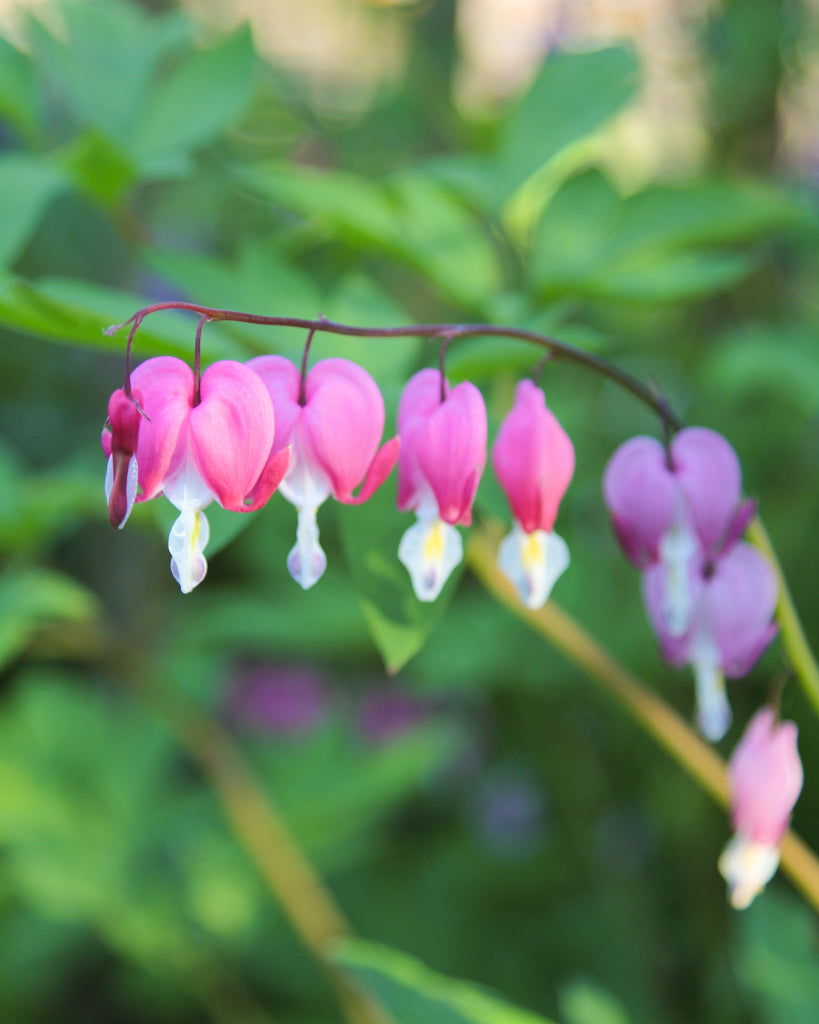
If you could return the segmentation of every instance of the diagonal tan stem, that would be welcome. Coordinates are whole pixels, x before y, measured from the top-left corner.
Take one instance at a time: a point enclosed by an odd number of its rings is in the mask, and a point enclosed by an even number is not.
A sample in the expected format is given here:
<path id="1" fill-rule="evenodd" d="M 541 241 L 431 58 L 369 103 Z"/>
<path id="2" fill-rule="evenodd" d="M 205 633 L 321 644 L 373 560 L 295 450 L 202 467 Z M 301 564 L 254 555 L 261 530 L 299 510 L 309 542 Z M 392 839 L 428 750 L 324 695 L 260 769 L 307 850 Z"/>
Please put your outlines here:
<path id="1" fill-rule="evenodd" d="M 623 666 L 571 617 L 551 600 L 541 609 L 532 612 L 522 606 L 512 585 L 496 567 L 497 533 L 489 527 L 474 531 L 467 550 L 467 559 L 474 572 L 489 592 L 618 700 L 631 715 L 698 783 L 720 806 L 728 807 L 728 789 L 725 763 L 670 706 Z M 815 910 L 819 911 L 819 858 L 792 832 L 788 832 L 782 844 L 780 865 Z"/>
<path id="2" fill-rule="evenodd" d="M 262 790 L 230 736 L 212 719 L 190 701 L 181 707 L 177 697 L 167 698 L 141 684 L 136 684 L 139 693 L 162 719 L 209 780 L 237 840 L 247 853 L 305 945 L 314 955 L 335 988 L 339 1001 L 350 1024 L 392 1024 L 391 1020 L 376 1002 L 330 962 L 331 950 L 337 941 L 352 934 L 349 923 L 292 835 L 269 794 Z"/>

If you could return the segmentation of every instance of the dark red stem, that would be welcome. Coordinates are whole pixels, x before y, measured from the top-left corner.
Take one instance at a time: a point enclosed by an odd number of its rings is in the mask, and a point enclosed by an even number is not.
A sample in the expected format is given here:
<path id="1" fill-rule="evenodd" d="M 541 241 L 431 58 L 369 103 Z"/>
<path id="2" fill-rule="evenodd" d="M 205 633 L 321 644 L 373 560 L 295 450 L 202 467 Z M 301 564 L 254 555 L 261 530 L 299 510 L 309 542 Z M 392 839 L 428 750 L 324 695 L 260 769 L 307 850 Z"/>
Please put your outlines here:
<path id="1" fill-rule="evenodd" d="M 531 330 L 486 324 L 427 324 L 382 328 L 367 328 L 337 323 L 321 317 L 317 319 L 265 316 L 207 307 L 185 301 L 168 301 L 154 304 L 141 309 L 119 327 L 133 322 L 135 330 L 146 316 L 155 312 L 174 309 L 193 311 L 208 320 L 249 323 L 261 326 L 290 327 L 311 331 L 323 331 L 336 335 L 374 338 L 425 337 L 430 338 L 443 336 L 451 340 L 477 336 L 513 338 L 525 341 L 549 350 L 562 358 L 586 367 L 611 380 L 632 394 L 649 407 L 670 427 L 676 430 L 681 429 L 683 423 L 670 408 L 666 399 L 634 377 L 603 358 L 546 335 Z"/>
<path id="2" fill-rule="evenodd" d="M 194 361 L 194 388 L 192 405 L 195 407 L 199 405 L 201 401 L 200 391 L 201 369 L 201 335 L 204 324 L 211 318 L 207 316 L 202 316 L 198 324 L 195 338 Z"/>
<path id="3" fill-rule="evenodd" d="M 309 352 L 316 328 L 312 327 L 309 331 L 306 341 L 301 362 L 300 375 L 300 381 L 298 401 L 299 405 L 303 407 L 306 405 L 306 385 L 307 367 Z"/>

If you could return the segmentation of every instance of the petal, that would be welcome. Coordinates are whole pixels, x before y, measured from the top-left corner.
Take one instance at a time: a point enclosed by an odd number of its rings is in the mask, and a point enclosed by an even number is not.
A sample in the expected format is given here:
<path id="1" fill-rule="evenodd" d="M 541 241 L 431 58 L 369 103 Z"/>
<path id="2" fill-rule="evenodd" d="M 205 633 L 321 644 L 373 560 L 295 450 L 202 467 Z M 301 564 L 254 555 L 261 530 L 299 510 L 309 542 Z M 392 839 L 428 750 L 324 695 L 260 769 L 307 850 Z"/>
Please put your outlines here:
<path id="1" fill-rule="evenodd" d="M 649 622 L 657 638 L 664 658 L 673 665 L 680 667 L 688 663 L 691 643 L 693 642 L 696 616 L 703 599 L 703 581 L 698 564 L 689 564 L 689 574 L 687 582 L 687 601 L 690 607 L 689 626 L 683 634 L 677 634 L 669 629 L 668 569 L 666 565 L 659 563 L 644 570 L 642 577 L 642 589 L 644 604 Z M 679 600 L 679 595 L 675 595 L 671 601 Z"/>
<path id="2" fill-rule="evenodd" d="M 572 442 L 546 404 L 543 391 L 528 380 L 522 380 L 516 388 L 514 405 L 501 424 L 492 451 L 493 468 L 510 504 L 514 515 L 525 531 L 551 531 L 562 499 L 574 473 L 575 457 Z"/>
<path id="3" fill-rule="evenodd" d="M 471 508 L 486 461 L 487 426 L 485 405 L 479 390 L 470 382 L 463 382 L 451 390 L 447 398 L 420 426 L 414 438 L 418 468 L 422 477 L 426 480 L 436 499 L 440 518 L 450 524 L 470 525 L 471 521 Z"/>
<path id="4" fill-rule="evenodd" d="M 689 659 L 694 671 L 695 678 L 697 713 L 697 724 L 702 735 L 712 742 L 717 742 L 725 735 L 732 721 L 732 712 L 726 696 L 724 679 L 720 664 L 720 653 L 715 641 L 708 629 L 707 623 L 701 622 L 696 630 L 694 638 L 689 649 Z"/>
<path id="5" fill-rule="evenodd" d="M 311 457 L 331 479 L 334 496 L 339 500 L 352 501 L 352 494 L 371 469 L 381 440 L 384 424 L 384 405 L 378 386 L 365 370 L 348 360 L 337 358 L 320 361 L 311 369 L 306 381 L 306 402 L 303 412 L 303 435 Z M 393 446 L 379 461 L 377 472 L 381 475 L 377 485 L 372 478 L 368 497 L 386 477 L 397 457 L 397 446 Z"/>
<path id="6" fill-rule="evenodd" d="M 454 569 L 463 558 L 463 546 L 459 532 L 452 526 L 437 518 L 420 518 L 402 535 L 397 555 L 409 572 L 415 593 L 419 600 L 429 602 L 436 598 Z"/>
<path id="7" fill-rule="evenodd" d="M 772 620 L 777 601 L 778 585 L 774 569 L 759 551 L 745 542 L 739 542 L 715 561 L 712 576 L 706 583 L 706 607 L 715 639 L 720 651 L 723 671 L 730 678 L 738 678 L 748 673 L 772 639 L 778 629 Z"/>
<path id="8" fill-rule="evenodd" d="M 401 442 L 399 461 L 397 506 L 400 511 L 417 510 L 419 501 L 417 493 L 427 487 L 418 464 L 417 454 L 419 433 L 427 419 L 441 406 L 441 395 L 442 379 L 439 371 L 427 367 L 412 376 L 403 390 L 399 404 L 397 419 L 397 427 Z M 449 395 L 449 385 L 444 378 L 443 385 L 445 394 Z"/>
<path id="9" fill-rule="evenodd" d="M 498 554 L 498 566 L 514 585 L 524 606 L 530 609 L 537 609 L 545 603 L 556 581 L 571 562 L 566 542 L 556 534 L 538 530 L 527 533 L 517 522 L 513 531 L 501 541 Z"/>
<path id="10" fill-rule="evenodd" d="M 322 576 L 326 568 L 326 556 L 319 543 L 319 532 L 316 520 L 316 508 L 300 508 L 298 514 L 297 539 L 287 558 L 287 567 L 294 580 L 305 590 L 313 586 Z"/>
<path id="11" fill-rule="evenodd" d="M 173 357 L 158 357 L 141 363 L 131 374 L 132 388 L 138 388 L 142 396 L 142 407 L 145 413 L 140 424 L 137 451 L 139 466 L 139 483 L 142 493 L 137 500 L 144 501 L 153 498 L 162 490 L 165 479 L 177 472 L 185 456 L 185 448 L 178 445 L 180 432 L 187 422 L 193 397 L 193 372 L 186 363 Z"/>
<path id="12" fill-rule="evenodd" d="M 671 525 L 678 503 L 678 483 L 666 463 L 665 451 L 659 442 L 650 437 L 635 437 L 620 446 L 609 461 L 604 474 L 603 485 L 604 498 L 618 539 L 627 557 L 640 569 L 658 560 L 660 541 Z"/>
<path id="13" fill-rule="evenodd" d="M 717 433 L 705 428 L 695 427 L 683 430 L 672 440 L 671 453 L 675 474 L 686 496 L 694 527 L 704 547 L 713 553 L 722 543 L 728 534 L 735 517 L 741 498 L 741 469 L 737 455 L 727 440 Z"/>
<path id="14" fill-rule="evenodd" d="M 201 475 L 222 506 L 242 511 L 246 496 L 253 490 L 271 456 L 274 439 L 274 414 L 271 398 L 260 377 L 241 363 L 223 360 L 212 365 L 202 375 L 200 388 L 201 403 L 190 411 L 191 446 Z"/>
<path id="15" fill-rule="evenodd" d="M 369 499 L 382 484 L 390 474 L 398 458 L 400 449 L 400 437 L 394 437 L 386 442 L 378 451 L 367 471 L 358 495 L 336 493 L 335 497 L 340 501 L 347 504 L 360 504 Z"/>
<path id="16" fill-rule="evenodd" d="M 115 528 L 122 529 L 131 513 L 137 495 L 138 479 L 138 464 L 136 456 L 115 451 L 108 458 L 105 482 L 105 492 L 110 522 Z"/>
<path id="17" fill-rule="evenodd" d="M 725 879 L 728 886 L 728 897 L 731 904 L 735 909 L 746 909 L 774 875 L 779 864 L 780 854 L 778 845 L 755 841 L 738 832 L 724 849 L 718 861 L 718 869 Z"/>
<path id="18" fill-rule="evenodd" d="M 169 534 L 168 549 L 171 555 L 171 572 L 178 583 L 183 594 L 190 593 L 204 578 L 207 571 L 207 562 L 203 553 L 209 539 L 209 525 L 204 512 L 199 509 L 184 508 L 173 525 Z"/>
<path id="19" fill-rule="evenodd" d="M 245 365 L 259 375 L 271 397 L 275 416 L 275 427 L 274 450 L 278 451 L 292 443 L 294 431 L 302 412 L 302 407 L 299 403 L 300 371 L 290 360 L 278 355 L 266 355 L 251 359 Z"/>
<path id="20" fill-rule="evenodd" d="M 789 819 L 803 786 L 803 771 L 797 748 L 797 728 L 793 722 L 778 722 L 772 708 L 766 706 L 759 710 L 753 717 L 730 759 L 728 769 L 733 824 L 735 829 L 759 841 L 778 845 L 787 828 Z"/>
<path id="21" fill-rule="evenodd" d="M 683 636 L 687 631 L 691 622 L 693 611 L 691 580 L 692 570 L 700 564 L 700 551 L 697 537 L 683 517 L 676 518 L 661 540 L 659 546 L 660 561 L 665 571 L 662 613 L 666 628 L 670 635 L 677 637 Z"/>

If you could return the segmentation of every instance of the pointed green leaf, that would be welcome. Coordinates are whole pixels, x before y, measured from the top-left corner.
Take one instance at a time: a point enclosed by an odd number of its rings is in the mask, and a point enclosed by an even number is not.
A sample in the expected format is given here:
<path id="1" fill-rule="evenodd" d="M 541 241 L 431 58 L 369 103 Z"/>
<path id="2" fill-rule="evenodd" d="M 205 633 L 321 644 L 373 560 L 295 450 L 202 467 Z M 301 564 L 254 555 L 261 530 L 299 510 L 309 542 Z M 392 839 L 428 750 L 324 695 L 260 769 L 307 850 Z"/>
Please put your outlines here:
<path id="1" fill-rule="evenodd" d="M 435 972 L 416 959 L 383 945 L 357 940 L 346 940 L 335 948 L 331 959 L 372 993 L 397 1024 L 550 1024 L 547 1019 L 516 1007 L 476 985 L 447 977 Z"/>

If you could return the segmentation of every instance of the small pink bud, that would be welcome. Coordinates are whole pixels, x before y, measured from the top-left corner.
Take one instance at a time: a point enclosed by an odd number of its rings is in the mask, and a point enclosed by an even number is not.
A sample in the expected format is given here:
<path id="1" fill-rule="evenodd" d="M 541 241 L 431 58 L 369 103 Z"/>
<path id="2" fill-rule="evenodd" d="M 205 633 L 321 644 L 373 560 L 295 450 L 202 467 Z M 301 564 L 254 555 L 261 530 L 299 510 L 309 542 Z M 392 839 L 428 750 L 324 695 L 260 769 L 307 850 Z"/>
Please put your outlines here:
<path id="1" fill-rule="evenodd" d="M 779 722 L 772 707 L 763 707 L 753 717 L 730 759 L 728 773 L 731 802 L 731 814 L 735 835 L 720 857 L 719 868 L 728 883 L 730 900 L 737 909 L 747 907 L 775 873 L 779 858 L 779 848 L 803 784 L 803 771 L 797 748 L 797 726 L 792 722 Z"/>
<path id="2" fill-rule="evenodd" d="M 123 389 L 119 389 L 111 395 L 108 406 L 108 418 L 102 438 L 103 448 L 109 459 L 105 487 L 109 518 L 113 527 L 121 529 L 125 524 L 136 499 L 138 474 L 136 454 L 139 434 L 141 393 L 136 390 L 130 398 Z"/>
<path id="3" fill-rule="evenodd" d="M 546 404 L 543 391 L 529 380 L 522 380 L 517 386 L 514 405 L 501 424 L 492 451 L 493 468 L 511 506 L 515 520 L 513 531 L 500 542 L 498 565 L 516 586 L 521 600 L 528 608 L 537 608 L 545 603 L 556 580 L 569 565 L 568 548 L 562 538 L 552 532 L 559 505 L 574 474 L 575 456 L 572 442 Z"/>
<path id="4" fill-rule="evenodd" d="M 501 424 L 492 451 L 492 462 L 495 473 L 506 495 L 516 519 L 525 532 L 552 531 L 560 503 L 574 474 L 575 454 L 571 440 L 546 404 L 543 391 L 530 380 L 521 380 L 516 389 L 514 405 Z"/>
<path id="5" fill-rule="evenodd" d="M 478 389 L 470 382 L 463 382 L 451 389 L 438 370 L 426 369 L 414 375 L 404 389 L 398 409 L 398 429 L 401 440 L 397 504 L 400 511 L 414 510 L 418 521 L 406 531 L 399 546 L 399 558 L 409 571 L 417 598 L 424 601 L 434 600 L 463 554 L 462 540 L 455 525 L 470 525 L 472 506 L 486 460 L 487 426 L 485 405 Z"/>

